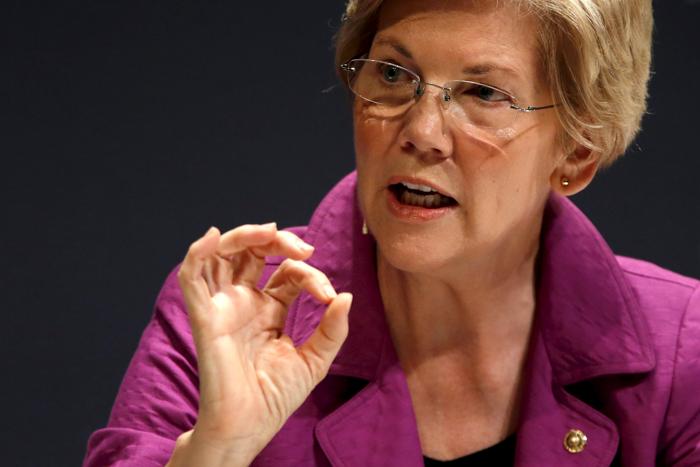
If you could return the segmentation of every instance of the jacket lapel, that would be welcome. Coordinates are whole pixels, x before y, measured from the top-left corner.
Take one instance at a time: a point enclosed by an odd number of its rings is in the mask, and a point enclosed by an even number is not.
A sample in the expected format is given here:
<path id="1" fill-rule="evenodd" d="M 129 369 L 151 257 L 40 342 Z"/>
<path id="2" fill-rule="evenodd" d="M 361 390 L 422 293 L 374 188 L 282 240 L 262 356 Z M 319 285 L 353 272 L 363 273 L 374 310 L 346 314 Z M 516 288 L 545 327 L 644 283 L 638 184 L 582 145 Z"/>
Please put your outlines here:
<path id="1" fill-rule="evenodd" d="M 614 255 L 590 221 L 566 198 L 553 194 L 549 200 L 543 221 L 540 255 L 537 311 L 539 320 L 538 327 L 543 334 L 544 341 L 553 369 L 553 377 L 558 384 L 566 385 L 604 375 L 643 372 L 651 370 L 656 363 L 648 327 L 638 309 L 639 305 Z"/>
<path id="2" fill-rule="evenodd" d="M 386 365 L 379 379 L 371 382 L 362 390 L 345 404 L 318 423 L 315 432 L 318 441 L 333 466 L 355 466 L 380 467 L 395 465 L 410 467 L 422 465 L 422 453 L 416 426 L 416 422 L 404 373 L 400 367 L 389 338 L 387 338 L 382 348 L 381 363 Z"/>
<path id="3" fill-rule="evenodd" d="M 654 368 L 654 357 L 645 323 L 634 317 L 636 301 L 613 254 L 588 219 L 567 199 L 553 194 L 548 202 L 542 229 L 542 242 L 540 250 L 536 317 L 524 377 L 520 424 L 517 435 L 516 464 L 521 466 L 540 465 L 566 465 L 587 466 L 610 465 L 616 452 L 619 438 L 613 421 L 565 391 L 566 386 L 603 375 L 647 372 Z M 323 201 L 312 218 L 304 238 L 317 249 L 309 263 L 326 273 L 336 288 L 354 293 L 349 334 L 329 373 L 367 380 L 368 385 L 317 424 L 314 434 L 333 466 L 423 465 L 422 456 L 410 394 L 391 339 L 377 285 L 374 241 L 371 236 L 361 234 L 362 222 L 356 199 L 356 180 L 353 172 L 340 182 Z M 304 294 L 290 312 L 293 340 L 298 343 L 306 339 L 317 325 L 324 309 Z M 581 430 L 589 438 L 586 447 L 580 453 L 570 453 L 564 447 L 564 439 L 572 429 Z"/>
<path id="4" fill-rule="evenodd" d="M 422 455 L 409 391 L 392 342 L 377 284 L 375 260 L 375 244 L 372 236 L 361 234 L 363 220 L 356 201 L 355 176 L 351 173 L 323 201 L 313 216 L 304 238 L 317 248 L 309 263 L 326 273 L 337 290 L 354 293 L 353 305 L 349 316 L 350 332 L 329 371 L 330 374 L 363 379 L 369 383 L 343 405 L 320 421 L 315 428 L 316 438 L 333 466 L 353 466 L 422 465 Z M 294 310 L 290 311 L 290 319 L 294 319 L 294 340 L 300 342 L 306 339 L 319 322 L 324 308 L 308 296 L 302 296 Z"/>
<path id="5" fill-rule="evenodd" d="M 619 444 L 619 434 L 613 421 L 567 392 L 567 387 L 601 376 L 650 372 L 656 364 L 648 330 L 641 313 L 635 313 L 638 304 L 613 253 L 587 218 L 566 198 L 552 193 L 543 220 L 539 265 L 536 319 L 525 371 L 521 410 L 521 420 L 518 431 L 516 465 L 610 466 L 613 461 Z M 587 443 L 580 452 L 569 452 L 564 446 L 565 437 L 573 430 L 579 430 L 586 435 Z"/>
<path id="6" fill-rule="evenodd" d="M 517 432 L 515 465 L 524 467 L 545 465 L 560 466 L 610 466 L 616 452 L 619 438 L 616 427 L 611 420 L 569 394 L 552 380 L 552 370 L 541 334 L 533 335 L 521 403 L 521 417 Z M 565 439 L 573 430 L 579 430 L 587 436 L 587 443 L 581 452 L 573 453 L 565 449 Z"/>

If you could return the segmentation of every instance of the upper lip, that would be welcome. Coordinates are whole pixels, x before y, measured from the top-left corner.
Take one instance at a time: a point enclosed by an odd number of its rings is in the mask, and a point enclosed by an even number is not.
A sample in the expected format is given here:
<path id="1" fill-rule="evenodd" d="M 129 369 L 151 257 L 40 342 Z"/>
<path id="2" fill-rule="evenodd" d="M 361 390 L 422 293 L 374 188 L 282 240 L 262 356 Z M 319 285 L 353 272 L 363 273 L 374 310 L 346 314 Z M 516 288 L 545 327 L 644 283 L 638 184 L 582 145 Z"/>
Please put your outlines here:
<path id="1" fill-rule="evenodd" d="M 434 182 L 424 179 L 416 177 L 406 176 L 392 176 L 388 181 L 388 186 L 398 184 L 403 182 L 418 185 L 423 185 L 429 187 L 440 194 L 454 199 L 456 200 L 456 197 L 451 193 L 439 185 Z"/>

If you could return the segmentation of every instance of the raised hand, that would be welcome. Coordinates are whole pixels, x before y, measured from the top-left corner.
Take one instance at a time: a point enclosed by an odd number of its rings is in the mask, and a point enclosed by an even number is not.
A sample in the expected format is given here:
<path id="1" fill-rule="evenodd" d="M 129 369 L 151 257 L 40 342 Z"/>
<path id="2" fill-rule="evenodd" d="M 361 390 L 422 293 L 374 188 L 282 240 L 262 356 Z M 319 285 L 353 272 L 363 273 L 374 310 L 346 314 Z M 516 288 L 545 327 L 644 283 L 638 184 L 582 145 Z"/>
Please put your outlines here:
<path id="1" fill-rule="evenodd" d="M 184 294 L 198 356 L 200 395 L 198 420 L 188 442 L 197 444 L 199 450 L 211 448 L 228 455 L 238 462 L 249 462 L 262 449 L 325 376 L 348 332 L 347 316 L 352 298 L 350 294 L 337 294 L 325 274 L 302 261 L 311 256 L 313 248 L 291 232 L 278 231 L 275 224 L 241 226 L 221 235 L 217 228 L 212 228 L 201 238 L 192 244 L 179 271 L 178 278 Z M 297 348 L 283 331 L 288 307 L 302 290 L 307 290 L 316 300 L 329 305 L 319 325 L 310 338 Z M 263 268 L 265 255 L 279 255 L 288 257 L 273 274 L 263 289 L 257 287 Z"/>

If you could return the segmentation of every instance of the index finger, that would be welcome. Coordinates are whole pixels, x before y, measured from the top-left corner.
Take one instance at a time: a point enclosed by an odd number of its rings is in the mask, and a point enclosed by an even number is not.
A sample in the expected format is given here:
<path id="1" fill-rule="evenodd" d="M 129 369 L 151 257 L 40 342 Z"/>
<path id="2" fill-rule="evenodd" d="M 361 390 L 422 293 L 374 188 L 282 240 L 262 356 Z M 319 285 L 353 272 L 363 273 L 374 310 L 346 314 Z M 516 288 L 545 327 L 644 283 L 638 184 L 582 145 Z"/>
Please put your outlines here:
<path id="1" fill-rule="evenodd" d="M 276 225 L 268 224 L 263 226 L 247 225 L 233 229 L 222 236 L 217 249 L 217 254 L 226 259 L 231 259 L 235 255 L 247 249 L 254 255 L 259 258 L 266 256 L 283 256 L 295 259 L 307 259 L 312 253 L 314 248 L 292 232 L 276 230 Z"/>
<path id="2" fill-rule="evenodd" d="M 263 245 L 250 247 L 243 252 L 228 255 L 217 252 L 223 258 L 232 262 L 234 271 L 235 282 L 245 283 L 252 287 L 256 287 L 262 275 L 266 256 L 280 256 L 297 260 L 302 260 L 307 259 L 313 252 L 313 247 L 305 243 L 297 236 L 290 232 L 284 231 L 278 231 L 270 242 Z"/>
<path id="3" fill-rule="evenodd" d="M 221 235 L 216 251 L 220 255 L 227 258 L 248 248 L 265 245 L 273 241 L 277 233 L 277 227 L 276 223 L 271 223 L 267 224 L 259 225 L 248 224 L 237 227 Z"/>

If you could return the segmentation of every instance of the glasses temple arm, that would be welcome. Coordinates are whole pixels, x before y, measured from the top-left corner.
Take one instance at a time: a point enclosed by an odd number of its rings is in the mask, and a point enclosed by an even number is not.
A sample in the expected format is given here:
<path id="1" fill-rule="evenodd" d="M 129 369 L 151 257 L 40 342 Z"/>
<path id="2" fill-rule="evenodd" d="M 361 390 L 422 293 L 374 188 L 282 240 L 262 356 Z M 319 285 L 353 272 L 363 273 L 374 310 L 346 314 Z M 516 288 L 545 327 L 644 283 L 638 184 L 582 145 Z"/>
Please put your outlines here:
<path id="1" fill-rule="evenodd" d="M 559 104 L 554 104 L 543 106 L 538 106 L 540 107 L 533 106 L 521 107 L 516 104 L 512 104 L 511 103 L 510 108 L 523 112 L 531 112 L 539 110 L 547 109 L 556 107 Z"/>

